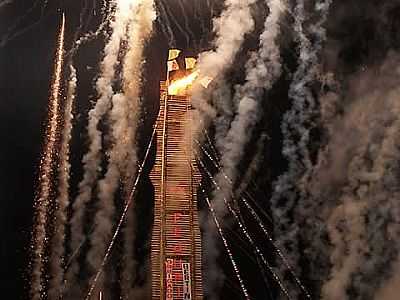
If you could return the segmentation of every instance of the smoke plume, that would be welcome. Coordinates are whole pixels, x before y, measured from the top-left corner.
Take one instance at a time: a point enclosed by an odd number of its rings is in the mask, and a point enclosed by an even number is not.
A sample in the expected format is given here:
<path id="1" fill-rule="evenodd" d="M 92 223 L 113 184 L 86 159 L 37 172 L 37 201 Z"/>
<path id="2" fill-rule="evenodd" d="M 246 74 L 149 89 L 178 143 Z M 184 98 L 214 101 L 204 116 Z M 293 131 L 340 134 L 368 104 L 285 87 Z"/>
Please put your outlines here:
<path id="1" fill-rule="evenodd" d="M 313 8 L 313 13 L 317 15 L 317 20 L 309 28 L 305 25 L 311 17 L 306 9 L 304 0 L 298 0 L 294 12 L 294 29 L 298 39 L 299 49 L 299 65 L 289 89 L 289 97 L 293 100 L 291 109 L 284 115 L 282 125 L 283 139 L 283 155 L 288 159 L 288 169 L 286 173 L 280 176 L 275 184 L 274 193 L 271 200 L 273 208 L 272 212 L 276 223 L 275 230 L 278 247 L 284 250 L 292 266 L 299 271 L 299 258 L 300 254 L 298 244 L 299 222 L 304 222 L 308 215 L 312 202 L 303 195 L 298 199 L 298 189 L 302 190 L 302 181 L 306 181 L 308 174 L 312 168 L 309 151 L 310 135 L 311 131 L 314 126 L 316 111 L 316 101 L 310 86 L 317 80 L 319 61 L 319 54 L 325 38 L 325 31 L 323 26 L 328 14 L 331 0 L 317 1 Z"/>
<path id="2" fill-rule="evenodd" d="M 213 43 L 214 49 L 200 54 L 198 62 L 198 69 L 201 70 L 201 76 L 212 78 L 219 80 L 223 78 L 228 68 L 232 65 L 237 54 L 240 50 L 245 39 L 245 35 L 251 32 L 254 28 L 254 21 L 251 14 L 250 8 L 257 0 L 236 1 L 238 0 L 225 0 L 225 10 L 222 11 L 221 15 L 213 20 L 213 27 L 216 37 Z M 209 118 L 215 117 L 215 110 L 210 104 L 208 92 L 198 87 L 194 89 L 192 97 L 192 103 L 200 113 L 199 124 L 195 125 L 200 129 L 207 125 Z"/>
<path id="3" fill-rule="evenodd" d="M 121 50 L 121 43 L 126 35 L 126 29 L 134 14 L 134 7 L 130 1 L 118 1 L 113 21 L 111 23 L 112 34 L 104 50 L 104 57 L 101 63 L 100 75 L 96 83 L 96 89 L 99 97 L 95 105 L 89 112 L 88 128 L 89 148 L 82 161 L 84 170 L 83 178 L 79 185 L 79 193 L 73 204 L 73 215 L 71 219 L 71 247 L 72 251 L 78 248 L 85 237 L 83 230 L 83 222 L 87 203 L 91 200 L 93 189 L 98 178 L 101 168 L 102 133 L 99 129 L 98 126 L 103 117 L 110 109 L 111 105 L 111 101 L 114 95 L 113 85 L 116 78 L 116 66 L 119 62 L 119 54 Z M 79 285 L 75 278 L 79 272 L 78 260 L 74 259 L 68 271 L 68 276 L 67 280 L 71 287 L 75 287 Z M 109 172 L 117 176 L 116 171 L 112 168 Z M 100 193 L 107 192 L 103 188 Z M 101 231 L 100 228 L 96 229 Z"/>
<path id="4" fill-rule="evenodd" d="M 123 93 L 114 95 L 112 99 L 112 108 L 109 114 L 112 144 L 109 151 L 108 168 L 104 178 L 98 182 L 99 190 L 99 209 L 94 221 L 95 228 L 91 242 L 91 249 L 88 254 L 88 262 L 93 269 L 97 270 L 101 264 L 112 235 L 114 210 L 113 206 L 114 196 L 121 177 L 125 185 L 125 190 L 130 192 L 133 182 L 133 177 L 135 173 L 137 160 L 136 145 L 135 139 L 140 109 L 139 95 L 141 86 L 141 72 L 143 64 L 143 52 L 145 44 L 152 31 L 152 26 L 155 14 L 152 0 L 144 0 L 135 2 L 136 7 L 134 16 L 128 25 L 128 50 L 123 62 Z M 134 239 L 130 231 L 125 231 L 125 246 L 129 248 L 124 251 L 125 255 L 122 282 L 123 295 L 129 299 L 132 287 L 131 276 L 134 271 L 133 252 L 132 246 Z"/>
<path id="5" fill-rule="evenodd" d="M 216 36 L 214 43 L 214 50 L 208 51 L 200 54 L 198 62 L 198 68 L 201 72 L 201 76 L 206 76 L 219 80 L 224 77 L 226 71 L 233 63 L 236 55 L 240 50 L 245 39 L 245 35 L 252 31 L 254 27 L 254 21 L 251 14 L 250 7 L 257 1 L 253 0 L 241 1 L 225 0 L 225 10 L 222 11 L 221 15 L 213 20 L 213 25 Z M 209 251 L 207 251 L 205 270 L 208 274 L 205 281 L 206 291 L 211 299 L 215 299 L 217 292 L 223 280 L 223 275 L 217 270 L 215 270 L 217 254 L 215 240 L 215 234 L 210 233 L 215 230 L 212 219 L 208 219 L 203 225 L 204 232 L 204 243 Z M 195 137 L 201 134 L 201 128 L 207 127 L 209 120 L 215 116 L 215 109 L 211 106 L 207 92 L 199 87 L 193 89 L 192 104 L 199 112 L 199 119 L 198 124 L 194 124 Z"/>
<path id="6" fill-rule="evenodd" d="M 245 83 L 236 89 L 233 102 L 237 103 L 237 110 L 232 122 L 227 126 L 217 119 L 217 130 L 221 128 L 223 132 L 216 132 L 216 136 L 221 139 L 221 165 L 222 169 L 216 176 L 217 185 L 221 188 L 213 192 L 212 204 L 218 216 L 223 218 L 228 212 L 225 203 L 226 199 L 230 200 L 233 186 L 225 179 L 226 175 L 235 183 L 237 176 L 237 167 L 243 155 L 245 147 L 248 142 L 254 127 L 259 117 L 259 101 L 265 90 L 269 90 L 281 73 L 279 45 L 276 40 L 280 33 L 279 23 L 285 4 L 281 1 L 268 1 L 270 12 L 265 21 L 264 30 L 260 37 L 258 52 L 252 54 L 246 65 L 246 74 Z M 200 62 L 200 70 L 213 77 L 220 75 L 206 63 L 212 63 L 220 54 L 222 62 L 226 65 L 221 65 L 221 75 L 226 66 L 230 64 L 234 54 L 231 41 L 224 45 L 223 41 L 226 36 L 219 38 L 216 43 L 222 43 L 221 47 L 217 51 L 206 54 Z M 218 251 L 208 252 L 207 260 L 210 268 L 215 268 Z M 210 219 L 204 229 L 207 233 L 208 240 L 216 238 L 212 233 L 215 229 Z M 212 294 L 218 287 L 218 277 L 212 279 L 213 285 L 208 286 Z M 254 25 L 249 22 L 242 25 L 241 33 L 248 32 Z M 221 24 L 229 23 L 224 19 L 220 22 L 215 22 L 222 28 Z M 212 271 L 217 277 L 220 272 Z M 229 102 L 222 107 L 229 107 Z M 225 109 L 228 116 L 231 112 Z M 223 96 L 228 93 L 221 91 Z M 207 73 L 212 70 L 216 73 Z M 222 30 L 223 34 L 227 34 Z"/>

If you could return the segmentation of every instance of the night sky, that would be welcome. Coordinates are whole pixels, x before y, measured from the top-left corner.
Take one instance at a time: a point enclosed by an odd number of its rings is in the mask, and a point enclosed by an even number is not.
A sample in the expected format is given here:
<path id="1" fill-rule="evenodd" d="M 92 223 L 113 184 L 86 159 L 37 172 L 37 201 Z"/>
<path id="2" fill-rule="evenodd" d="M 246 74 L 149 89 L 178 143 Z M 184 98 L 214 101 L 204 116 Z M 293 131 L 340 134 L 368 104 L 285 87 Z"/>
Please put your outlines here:
<path id="1" fill-rule="evenodd" d="M 52 76 L 56 37 L 61 18 L 61 10 L 66 13 L 66 49 L 72 46 L 73 36 L 79 25 L 79 13 L 86 10 L 84 32 L 97 29 L 101 18 L 99 4 L 95 1 L 49 1 L 45 7 L 43 1 L 15 1 L 0 7 L 0 184 L 0 262 L 1 278 L 0 283 L 1 299 L 28 299 L 29 279 L 29 249 L 33 217 L 33 204 L 37 183 L 37 177 L 46 119 L 49 89 Z M 398 53 L 400 46 L 400 0 L 334 0 L 326 25 L 327 39 L 320 56 L 321 71 L 333 73 L 341 85 L 343 95 L 350 89 L 351 79 L 362 70 L 366 72 L 383 63 L 389 53 Z M 270 213 L 269 199 L 272 193 L 272 184 L 287 168 L 287 162 L 282 153 L 282 135 L 280 126 L 283 115 L 290 107 L 291 101 L 287 95 L 292 76 L 297 66 L 296 42 L 290 27 L 294 20 L 288 15 L 282 26 L 281 50 L 284 71 L 271 90 L 264 93 L 263 115 L 257 124 L 255 133 L 246 149 L 247 155 L 240 165 L 240 174 L 244 175 L 251 163 L 251 158 L 261 152 L 261 157 L 252 182 L 248 188 L 264 211 Z M 189 36 L 189 43 L 177 26 L 173 25 L 176 41 L 171 46 L 160 28 L 160 21 L 155 22 L 155 31 L 145 50 L 146 62 L 144 72 L 144 112 L 139 139 L 142 146 L 147 143 L 158 108 L 158 83 L 165 75 L 164 67 L 168 48 L 172 46 L 180 48 L 190 55 L 195 55 L 211 47 L 212 39 L 210 13 L 200 0 L 196 10 L 188 10 L 191 29 L 196 38 Z M 74 58 L 79 80 L 77 101 L 74 108 L 75 117 L 71 149 L 72 175 L 71 199 L 77 194 L 76 187 L 81 178 L 81 159 L 87 148 L 85 127 L 87 123 L 87 113 L 96 97 L 93 87 L 105 38 L 101 36 L 82 47 Z M 248 245 L 236 233 L 237 227 L 231 224 L 227 234 L 231 241 L 254 299 L 274 299 L 275 286 L 266 287 L 253 257 L 249 253 Z M 262 17 L 268 11 L 264 5 L 262 10 L 255 10 L 257 25 L 256 32 L 248 37 L 241 53 L 227 75 L 232 84 L 243 82 L 243 67 L 248 55 L 248 51 L 256 48 Z M 222 289 L 220 299 L 242 299 L 227 257 L 223 253 L 220 263 L 226 274 L 227 279 Z M 138 196 L 137 210 L 143 209 L 147 224 L 151 224 L 151 207 L 146 200 L 153 193 L 147 177 L 143 179 Z M 325 143 L 323 129 L 316 128 L 312 133 L 311 152 L 315 162 L 319 147 Z M 315 295 L 319 295 L 319 283 L 303 271 L 302 280 Z M 245 212 L 244 217 L 266 251 L 270 253 L 270 247 Z M 182 23 L 180 7 L 171 0 L 171 13 Z M 329 88 L 318 82 L 310 88 L 317 94 Z M 144 246 L 136 251 L 145 259 L 148 249 Z M 148 232 L 145 228 L 139 235 L 141 241 L 146 242 Z M 215 15 L 222 9 L 221 1 L 215 1 Z M 274 226 L 264 217 L 265 222 L 270 229 Z M 308 260 L 301 261 L 307 269 Z M 198 18 L 204 20 L 205 29 Z M 271 253 L 272 264 L 274 259 Z"/>

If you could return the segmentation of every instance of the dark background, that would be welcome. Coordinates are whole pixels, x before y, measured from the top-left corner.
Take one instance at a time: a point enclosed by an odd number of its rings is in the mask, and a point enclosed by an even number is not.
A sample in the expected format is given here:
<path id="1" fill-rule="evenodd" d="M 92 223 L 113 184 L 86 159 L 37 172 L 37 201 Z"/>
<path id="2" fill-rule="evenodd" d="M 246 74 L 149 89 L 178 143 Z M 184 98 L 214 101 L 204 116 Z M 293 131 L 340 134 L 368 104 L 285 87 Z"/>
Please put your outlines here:
<path id="1" fill-rule="evenodd" d="M 44 9 L 41 1 L 16 1 L 0 9 L 0 36 L 2 40 L 0 48 L 0 224 L 1 231 L 0 248 L 0 297 L 7 299 L 27 299 L 29 250 L 33 211 L 32 207 L 37 181 L 37 174 L 46 117 L 50 80 L 52 75 L 56 36 L 60 21 L 60 11 L 65 11 L 67 23 L 66 46 L 71 47 L 74 31 L 79 27 L 79 13 L 89 6 L 85 20 L 89 20 L 86 30 L 95 29 L 100 20 L 100 9 L 96 2 L 64 1 L 50 1 Z M 333 72 L 344 82 L 348 76 L 360 69 L 381 61 L 390 50 L 398 50 L 400 43 L 400 1 L 339 0 L 334 2 L 327 25 L 328 39 L 321 58 L 325 70 Z M 281 154 L 281 139 L 280 126 L 281 116 L 290 104 L 287 94 L 291 76 L 296 67 L 296 52 L 290 27 L 291 20 L 288 16 L 282 40 L 283 58 L 285 72 L 268 95 L 269 101 L 264 108 L 264 116 L 249 147 L 250 154 L 258 150 L 254 147 L 262 133 L 270 136 L 260 145 L 264 157 L 255 176 L 255 183 L 248 189 L 267 212 L 271 184 L 275 178 L 285 170 L 286 164 Z M 159 26 L 163 19 L 155 24 L 155 33 L 146 50 L 144 123 L 140 139 L 143 146 L 148 138 L 157 109 L 158 97 L 158 83 L 163 75 L 168 47 L 175 46 L 194 54 L 209 47 L 211 36 L 210 12 L 203 1 L 196 1 L 196 8 L 189 17 L 191 28 L 197 38 L 190 37 L 189 44 L 186 37 L 175 24 L 173 28 L 177 40 L 171 46 Z M 97 73 L 97 68 L 105 38 L 100 37 L 80 49 L 75 58 L 79 82 L 72 146 L 72 195 L 76 194 L 76 186 L 80 179 L 80 159 L 86 150 L 85 137 L 85 128 L 87 112 L 95 98 L 92 85 Z M 229 238 L 234 244 L 234 251 L 254 299 L 267 299 L 271 296 L 259 273 L 257 265 L 248 253 L 247 245 L 240 240 L 233 226 L 228 231 Z M 227 278 L 220 299 L 240 299 L 237 282 L 232 272 L 228 258 L 222 255 L 221 266 L 226 273 Z M 229 74 L 232 82 L 241 82 L 241 69 L 247 56 L 247 50 L 256 47 L 257 33 L 247 41 L 243 52 Z M 138 200 L 138 210 L 151 190 L 148 180 L 144 180 Z M 184 26 L 180 8 L 174 1 L 169 1 L 171 14 Z M 250 161 L 244 161 L 240 167 L 244 173 Z M 216 1 L 215 14 L 220 10 L 222 1 Z M 261 20 L 266 10 L 259 10 L 257 20 Z M 145 257 L 148 248 L 136 250 Z M 152 216 L 149 207 L 143 204 L 148 216 Z M 313 285 L 303 275 L 305 281 L 312 290 Z M 18 33 L 9 35 L 8 28 L 15 28 L 10 33 Z M 141 238 L 146 241 L 146 230 Z M 268 243 L 262 246 L 268 249 Z M 263 186 L 262 190 L 255 186 Z"/>

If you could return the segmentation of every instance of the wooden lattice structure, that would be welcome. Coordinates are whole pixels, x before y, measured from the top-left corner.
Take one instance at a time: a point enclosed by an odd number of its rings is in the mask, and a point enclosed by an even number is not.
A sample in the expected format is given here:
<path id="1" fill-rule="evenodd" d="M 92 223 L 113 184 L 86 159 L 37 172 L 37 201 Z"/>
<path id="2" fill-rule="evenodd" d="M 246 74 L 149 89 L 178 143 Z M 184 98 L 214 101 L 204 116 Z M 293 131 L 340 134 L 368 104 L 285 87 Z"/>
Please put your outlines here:
<path id="1" fill-rule="evenodd" d="M 197 208 L 196 191 L 200 176 L 192 155 L 191 132 L 191 108 L 189 96 L 176 96 L 168 95 L 166 82 L 162 81 L 160 85 L 160 113 L 157 121 L 156 160 L 150 176 L 155 189 L 154 220 L 152 233 L 151 252 L 152 282 L 152 299 L 163 300 L 182 299 L 186 300 L 193 299 L 198 300 L 203 298 L 201 270 L 201 241 Z"/>

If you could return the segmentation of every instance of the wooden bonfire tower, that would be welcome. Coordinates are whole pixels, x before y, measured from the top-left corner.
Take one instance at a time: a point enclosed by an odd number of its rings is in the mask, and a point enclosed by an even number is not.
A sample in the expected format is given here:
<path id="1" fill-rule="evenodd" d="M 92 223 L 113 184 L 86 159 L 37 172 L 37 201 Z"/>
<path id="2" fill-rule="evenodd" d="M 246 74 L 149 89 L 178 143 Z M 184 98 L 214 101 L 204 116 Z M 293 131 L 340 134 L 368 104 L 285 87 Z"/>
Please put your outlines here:
<path id="1" fill-rule="evenodd" d="M 201 263 L 201 240 L 198 217 L 196 192 L 200 176 L 192 155 L 191 130 L 191 108 L 190 97 L 187 91 L 178 95 L 169 95 L 168 86 L 172 74 L 177 75 L 187 73 L 187 70 L 170 72 L 172 65 L 172 70 L 177 70 L 177 60 L 169 60 L 167 80 L 160 83 L 160 112 L 157 122 L 156 157 L 155 164 L 151 172 L 150 177 L 155 189 L 154 218 L 151 246 L 152 300 L 188 300 L 192 299 L 197 300 L 203 299 Z M 171 62 L 176 64 L 175 68 Z"/>

